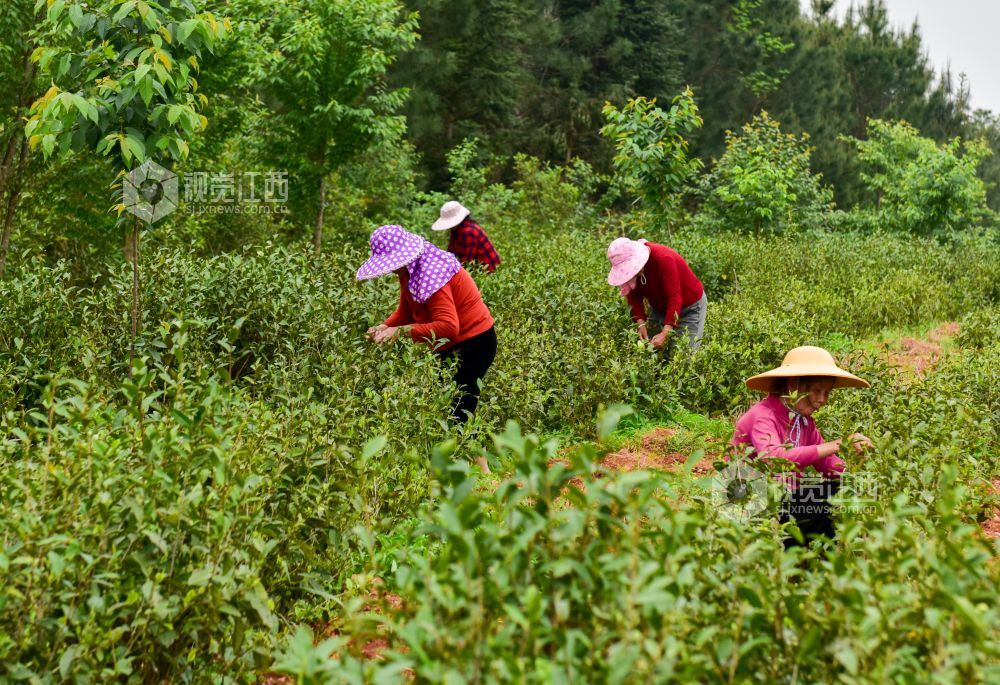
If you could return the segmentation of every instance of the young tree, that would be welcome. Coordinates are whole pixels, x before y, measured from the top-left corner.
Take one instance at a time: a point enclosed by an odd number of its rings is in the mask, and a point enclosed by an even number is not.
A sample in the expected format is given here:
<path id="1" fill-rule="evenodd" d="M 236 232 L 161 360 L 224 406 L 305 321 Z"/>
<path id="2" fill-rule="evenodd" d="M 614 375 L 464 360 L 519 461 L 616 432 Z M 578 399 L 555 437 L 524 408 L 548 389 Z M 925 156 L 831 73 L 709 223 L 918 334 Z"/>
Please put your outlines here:
<path id="1" fill-rule="evenodd" d="M 34 0 L 14 0 L 0 5 L 0 277 L 4 276 L 13 222 L 29 161 L 29 152 L 23 121 L 29 106 L 37 95 L 38 83 L 35 65 L 31 59 L 33 48 L 30 32 L 35 21 Z"/>
<path id="2" fill-rule="evenodd" d="M 821 177 L 810 170 L 809 136 L 782 133 L 779 122 L 770 118 L 767 112 L 761 112 L 738 133 L 727 132 L 726 151 L 701 183 L 705 201 L 701 218 L 705 223 L 714 227 L 742 231 L 779 233 L 791 228 L 820 226 L 833 207 L 833 191 L 821 184 Z"/>
<path id="3" fill-rule="evenodd" d="M 321 251 L 328 175 L 360 152 L 377 144 L 403 136 L 405 120 L 396 113 L 405 100 L 406 90 L 386 87 L 386 72 L 399 52 L 411 47 L 416 39 L 416 15 L 403 12 L 397 0 L 258 0 L 270 7 L 271 18 L 264 36 L 267 57 L 258 65 L 255 77 L 268 112 L 264 134 L 267 158 L 285 167 L 301 185 L 296 192 L 305 205 L 315 207 L 313 246 L 317 254 Z"/>
<path id="4" fill-rule="evenodd" d="M 603 112 L 608 123 L 601 130 L 601 134 L 614 142 L 616 153 L 612 163 L 624 186 L 640 197 L 659 217 L 668 222 L 678 203 L 679 196 L 691 178 L 702 166 L 701 159 L 688 157 L 689 142 L 686 136 L 700 127 L 703 123 L 691 89 L 686 89 L 683 93 L 675 97 L 669 110 L 660 109 L 655 102 L 642 97 L 630 100 L 621 110 L 609 103 L 605 105 Z"/>
<path id="5" fill-rule="evenodd" d="M 192 0 L 163 3 L 146 0 L 37 1 L 36 10 L 48 6 L 31 60 L 53 81 L 48 91 L 31 106 L 31 115 L 25 129 L 31 150 L 40 146 L 46 156 L 89 150 L 110 158 L 117 172 L 116 189 L 122 199 L 116 206 L 120 219 L 126 220 L 124 198 L 126 174 L 148 161 L 167 167 L 187 157 L 190 139 L 208 125 L 199 111 L 206 99 L 197 92 L 196 75 L 200 56 L 226 34 L 228 21 L 219 22 L 213 14 L 201 12 Z M 139 326 L 139 215 L 133 212 L 128 250 L 133 272 L 131 317 L 132 327 L 130 370 Z M 155 182 L 142 189 L 146 192 L 163 192 L 161 184 Z M 157 216 L 143 216 L 150 224 Z"/>
<path id="6" fill-rule="evenodd" d="M 919 131 L 905 121 L 893 122 L 870 120 L 866 140 L 843 137 L 856 148 L 863 169 L 862 178 L 876 197 L 875 207 L 861 210 L 870 214 L 876 226 L 923 235 L 945 236 L 978 224 L 988 213 L 985 184 L 977 175 L 977 168 L 991 152 L 985 140 L 962 141 L 959 137 L 941 145 L 919 135 Z"/>

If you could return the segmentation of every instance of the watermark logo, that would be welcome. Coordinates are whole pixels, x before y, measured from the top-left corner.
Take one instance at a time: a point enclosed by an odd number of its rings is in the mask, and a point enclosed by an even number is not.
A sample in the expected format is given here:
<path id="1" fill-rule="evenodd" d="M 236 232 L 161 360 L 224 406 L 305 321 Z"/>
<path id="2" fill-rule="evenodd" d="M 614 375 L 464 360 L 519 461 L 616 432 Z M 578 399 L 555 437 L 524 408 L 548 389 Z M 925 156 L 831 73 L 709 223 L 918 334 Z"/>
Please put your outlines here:
<path id="1" fill-rule="evenodd" d="M 125 175 L 123 183 L 123 204 L 126 211 L 136 216 L 147 224 L 151 224 L 166 216 L 178 208 L 179 184 L 176 174 L 152 161 L 148 160 Z"/>
<path id="2" fill-rule="evenodd" d="M 768 481 L 767 476 L 753 468 L 744 459 L 732 459 L 724 469 L 713 476 L 711 490 L 711 501 L 716 510 L 724 518 L 741 523 L 746 523 L 765 510 L 768 503 Z"/>
<path id="3" fill-rule="evenodd" d="M 188 212 L 194 214 L 286 214 L 288 210 L 285 204 L 288 199 L 288 171 L 269 171 L 219 172 L 195 171 L 184 173 L 184 198 Z"/>

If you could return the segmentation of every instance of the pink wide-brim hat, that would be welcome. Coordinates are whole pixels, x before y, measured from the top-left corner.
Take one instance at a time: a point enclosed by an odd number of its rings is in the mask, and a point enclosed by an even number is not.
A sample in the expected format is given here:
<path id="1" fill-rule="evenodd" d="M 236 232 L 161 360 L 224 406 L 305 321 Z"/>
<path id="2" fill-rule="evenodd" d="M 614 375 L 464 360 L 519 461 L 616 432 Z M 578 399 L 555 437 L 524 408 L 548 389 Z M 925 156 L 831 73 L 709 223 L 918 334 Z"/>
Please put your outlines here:
<path id="1" fill-rule="evenodd" d="M 650 249 L 643 241 L 632 240 L 625 237 L 620 237 L 611 242 L 606 255 L 612 264 L 607 280 L 610 286 L 620 286 L 627 282 L 638 274 L 649 259 Z"/>
<path id="2" fill-rule="evenodd" d="M 437 231 L 443 231 L 452 228 L 460 223 L 470 214 L 470 210 L 457 201 L 448 201 L 442 207 L 440 211 L 439 219 L 432 224 L 432 230 Z"/>
<path id="3" fill-rule="evenodd" d="M 409 232 L 397 225 L 384 225 L 375 230 L 370 237 L 371 256 L 359 267 L 356 276 L 357 280 L 365 280 L 377 277 L 394 271 L 416 260 L 424 251 L 429 244 L 425 239 Z"/>

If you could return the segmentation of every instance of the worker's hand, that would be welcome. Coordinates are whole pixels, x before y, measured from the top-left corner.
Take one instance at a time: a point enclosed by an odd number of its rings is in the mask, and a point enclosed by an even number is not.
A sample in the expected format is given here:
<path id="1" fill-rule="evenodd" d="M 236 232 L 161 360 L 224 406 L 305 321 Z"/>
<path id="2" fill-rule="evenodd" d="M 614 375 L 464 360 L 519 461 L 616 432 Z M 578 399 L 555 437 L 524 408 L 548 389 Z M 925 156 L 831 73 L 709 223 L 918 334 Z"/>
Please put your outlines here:
<path id="1" fill-rule="evenodd" d="M 665 327 L 661 332 L 650 339 L 650 343 L 653 347 L 658 349 L 663 347 L 666 342 L 668 336 L 671 332 L 673 328 Z"/>
<path id="2" fill-rule="evenodd" d="M 825 458 L 837 454 L 841 446 L 842 440 L 839 439 L 831 441 L 825 442 L 819 445 L 817 449 L 818 456 L 821 458 Z"/>
<path id="3" fill-rule="evenodd" d="M 396 336 L 400 329 L 397 327 L 385 326 L 375 331 L 372 340 L 377 344 L 382 344 L 391 340 Z"/>
<path id="4" fill-rule="evenodd" d="M 638 335 L 640 340 L 645 341 L 649 341 L 649 336 L 647 327 L 646 322 L 640 322 L 638 326 Z"/>
<path id="5" fill-rule="evenodd" d="M 853 433 L 847 440 L 857 454 L 861 454 L 874 446 L 872 441 L 866 436 L 860 433 Z"/>
<path id="6" fill-rule="evenodd" d="M 369 327 L 366 333 L 366 337 L 371 340 L 376 333 L 387 328 L 386 324 L 382 323 L 375 326 Z"/>

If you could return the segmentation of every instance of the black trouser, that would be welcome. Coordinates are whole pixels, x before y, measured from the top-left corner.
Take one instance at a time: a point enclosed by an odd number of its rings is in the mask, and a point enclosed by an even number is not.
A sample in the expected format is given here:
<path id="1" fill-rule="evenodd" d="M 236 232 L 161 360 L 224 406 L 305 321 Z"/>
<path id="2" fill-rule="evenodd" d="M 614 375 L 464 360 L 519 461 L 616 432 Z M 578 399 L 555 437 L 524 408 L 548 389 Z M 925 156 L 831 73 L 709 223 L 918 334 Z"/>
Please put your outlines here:
<path id="1" fill-rule="evenodd" d="M 480 391 L 479 382 L 485 375 L 495 359 L 497 348 L 497 338 L 495 330 L 492 326 L 489 330 L 457 344 L 446 350 L 439 353 L 443 359 L 457 358 L 457 364 L 454 376 L 454 381 L 458 387 L 458 394 L 451 408 L 451 419 L 459 423 L 465 423 L 471 415 L 475 413 L 479 400 Z"/>
<path id="2" fill-rule="evenodd" d="M 818 482 L 801 484 L 798 489 L 789 491 L 789 497 L 781 507 L 780 522 L 785 523 L 793 519 L 803 535 L 807 546 L 811 539 L 821 535 L 833 540 L 836 536 L 829 498 L 838 492 L 840 485 L 840 478 L 831 478 Z M 784 541 L 785 549 L 800 544 L 793 536 Z"/>

